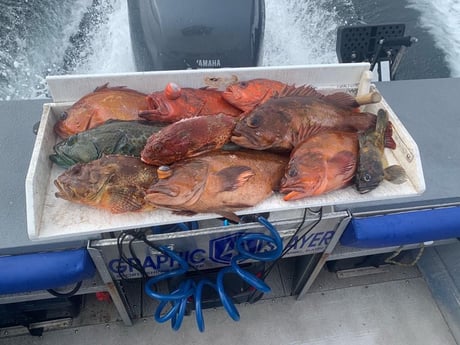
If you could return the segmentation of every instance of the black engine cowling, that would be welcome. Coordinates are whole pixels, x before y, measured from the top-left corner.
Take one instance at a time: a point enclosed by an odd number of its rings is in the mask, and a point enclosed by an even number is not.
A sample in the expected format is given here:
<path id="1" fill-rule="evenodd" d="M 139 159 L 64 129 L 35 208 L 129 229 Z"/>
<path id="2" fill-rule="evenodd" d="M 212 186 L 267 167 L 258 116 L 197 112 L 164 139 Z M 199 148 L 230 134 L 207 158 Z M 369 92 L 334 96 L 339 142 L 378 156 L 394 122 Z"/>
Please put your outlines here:
<path id="1" fill-rule="evenodd" d="M 238 67 L 257 66 L 260 62 L 264 29 L 265 11 L 264 0 L 135 0 L 128 0 L 128 6 L 131 40 L 137 71 L 190 69 L 203 68 Z"/>

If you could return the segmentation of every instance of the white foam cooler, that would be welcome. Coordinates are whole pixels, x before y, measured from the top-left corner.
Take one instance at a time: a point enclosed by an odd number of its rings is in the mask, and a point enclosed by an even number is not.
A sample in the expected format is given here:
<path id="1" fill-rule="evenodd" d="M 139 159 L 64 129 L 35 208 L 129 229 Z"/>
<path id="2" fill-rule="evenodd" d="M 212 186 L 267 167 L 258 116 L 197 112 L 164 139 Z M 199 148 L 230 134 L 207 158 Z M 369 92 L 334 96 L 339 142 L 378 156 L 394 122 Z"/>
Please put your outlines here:
<path id="1" fill-rule="evenodd" d="M 224 80 L 247 80 L 257 78 L 269 78 L 295 85 L 310 84 L 326 92 L 333 90 L 347 91 L 353 94 L 366 93 L 375 88 L 368 77 L 369 63 L 357 63 L 355 64 L 341 64 L 273 67 L 231 68 L 200 70 L 169 71 L 98 75 L 69 75 L 48 77 L 47 80 L 54 102 L 45 104 L 26 179 L 27 228 L 30 239 L 69 238 L 114 231 L 195 220 L 212 219 L 220 216 L 213 214 L 200 214 L 190 217 L 178 216 L 166 210 L 156 210 L 149 212 L 118 214 L 69 202 L 55 197 L 56 188 L 53 182 L 64 170 L 51 162 L 48 157 L 53 151 L 53 146 L 60 140 L 54 132 L 53 127 L 62 112 L 87 93 L 91 92 L 97 87 L 107 83 L 111 86 L 124 86 L 146 93 L 164 89 L 168 82 L 174 82 L 183 87 L 207 87 L 209 78 Z M 310 207 L 360 203 L 378 200 L 415 196 L 424 192 L 425 184 L 419 151 L 415 142 L 388 103 L 383 98 L 380 103 L 366 106 L 364 110 L 375 113 L 380 108 L 386 109 L 394 126 L 393 137 L 398 147 L 394 150 L 385 149 L 385 154 L 389 164 L 400 164 L 406 171 L 408 179 L 404 184 L 394 185 L 385 181 L 376 189 L 366 194 L 359 194 L 353 186 L 326 194 L 297 201 L 283 201 L 281 195 L 276 194 L 256 206 L 237 212 L 243 214 L 292 210 Z"/>

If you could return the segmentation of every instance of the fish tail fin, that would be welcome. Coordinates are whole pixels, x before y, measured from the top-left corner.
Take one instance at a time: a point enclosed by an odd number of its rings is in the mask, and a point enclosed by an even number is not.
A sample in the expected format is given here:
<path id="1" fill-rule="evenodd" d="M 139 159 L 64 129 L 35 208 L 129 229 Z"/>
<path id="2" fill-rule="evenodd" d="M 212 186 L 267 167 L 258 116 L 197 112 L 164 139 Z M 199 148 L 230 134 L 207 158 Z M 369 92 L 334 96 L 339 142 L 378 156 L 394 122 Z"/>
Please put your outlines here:
<path id="1" fill-rule="evenodd" d="M 355 115 L 351 115 L 348 117 L 346 117 L 346 120 L 350 125 L 353 129 L 359 132 L 364 132 L 370 129 L 371 129 L 375 128 L 376 122 L 376 118 L 375 114 L 364 112 L 362 113 L 358 113 Z"/>
<path id="2" fill-rule="evenodd" d="M 384 178 L 390 182 L 394 184 L 401 184 L 407 181 L 407 175 L 404 169 L 399 165 L 392 165 L 384 169 Z"/>

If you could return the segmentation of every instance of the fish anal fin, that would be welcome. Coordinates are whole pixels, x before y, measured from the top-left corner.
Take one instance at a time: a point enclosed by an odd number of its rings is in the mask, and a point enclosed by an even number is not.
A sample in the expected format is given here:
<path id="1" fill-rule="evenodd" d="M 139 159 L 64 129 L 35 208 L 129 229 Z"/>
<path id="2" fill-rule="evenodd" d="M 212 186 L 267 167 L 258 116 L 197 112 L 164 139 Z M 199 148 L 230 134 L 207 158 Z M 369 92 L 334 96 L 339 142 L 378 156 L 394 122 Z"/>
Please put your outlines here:
<path id="1" fill-rule="evenodd" d="M 240 224 L 240 219 L 235 213 L 227 211 L 216 211 L 216 213 L 233 222 L 238 224 L 239 222 Z"/>
<path id="2" fill-rule="evenodd" d="M 188 210 L 173 210 L 172 213 L 177 215 L 184 216 L 192 216 L 196 214 L 196 212 Z"/>
<path id="3" fill-rule="evenodd" d="M 247 182 L 251 177 L 255 175 L 251 168 L 247 166 L 232 166 L 223 169 L 216 173 L 216 174 L 220 181 L 221 186 L 220 191 L 233 191 L 239 188 Z"/>

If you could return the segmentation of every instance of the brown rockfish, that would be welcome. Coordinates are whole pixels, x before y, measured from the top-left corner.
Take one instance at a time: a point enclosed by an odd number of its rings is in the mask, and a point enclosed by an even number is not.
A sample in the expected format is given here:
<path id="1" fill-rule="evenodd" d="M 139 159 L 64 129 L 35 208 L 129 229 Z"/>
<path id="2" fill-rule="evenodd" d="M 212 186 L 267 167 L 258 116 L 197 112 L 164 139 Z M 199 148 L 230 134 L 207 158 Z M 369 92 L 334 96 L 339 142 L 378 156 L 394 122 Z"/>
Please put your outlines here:
<path id="1" fill-rule="evenodd" d="M 144 199 L 145 192 L 149 186 L 157 180 L 157 167 L 145 164 L 139 158 L 121 155 L 108 155 L 88 163 L 79 163 L 73 166 L 60 175 L 54 182 L 58 190 L 55 194 L 57 197 L 73 202 L 87 205 L 108 210 L 113 213 L 121 213 L 125 212 L 150 210 L 154 208 L 151 204 L 146 203 Z"/>
<path id="2" fill-rule="evenodd" d="M 326 98 L 322 98 L 315 96 L 289 96 L 271 98 L 240 119 L 233 132 L 231 141 L 243 147 L 259 150 L 264 150 L 268 149 L 282 151 L 290 151 L 300 142 L 322 131 L 332 131 L 362 132 L 375 126 L 376 118 L 375 114 L 357 112 L 350 106 L 339 106 L 336 99 L 332 102 Z"/>
<path id="3" fill-rule="evenodd" d="M 171 167 L 171 176 L 160 179 L 150 187 L 147 193 L 146 200 L 155 206 L 191 214 L 196 213 L 216 213 L 238 222 L 238 218 L 233 212 L 256 205 L 268 197 L 279 188 L 279 183 L 284 173 L 285 167 L 288 161 L 288 157 L 272 153 L 240 150 L 242 151 L 214 151 L 199 156 L 174 163 Z"/>

